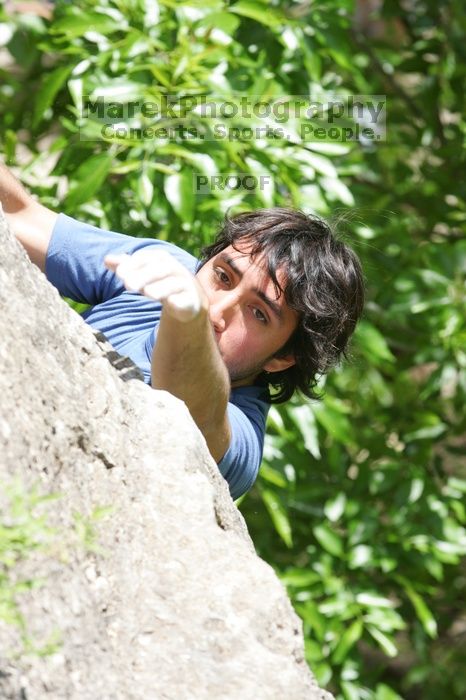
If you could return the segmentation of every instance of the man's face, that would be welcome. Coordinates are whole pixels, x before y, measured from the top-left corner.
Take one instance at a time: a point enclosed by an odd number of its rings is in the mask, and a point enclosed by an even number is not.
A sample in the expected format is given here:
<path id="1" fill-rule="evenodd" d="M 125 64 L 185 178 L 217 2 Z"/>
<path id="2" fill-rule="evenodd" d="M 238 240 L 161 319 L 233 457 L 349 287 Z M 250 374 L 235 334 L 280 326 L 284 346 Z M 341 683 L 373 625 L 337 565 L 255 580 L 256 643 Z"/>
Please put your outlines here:
<path id="1" fill-rule="evenodd" d="M 273 282 L 268 274 L 263 256 L 259 255 L 252 261 L 246 244 L 237 251 L 230 245 L 204 264 L 196 276 L 207 295 L 210 306 L 210 317 L 220 353 L 229 371 L 232 385 L 237 386 L 252 384 L 256 376 L 263 370 L 270 372 L 282 370 L 294 364 L 294 359 L 291 355 L 284 358 L 273 358 L 274 354 L 286 343 L 297 326 L 298 314 L 287 305 L 282 293 L 277 294 Z M 284 280 L 284 273 L 279 270 L 277 278 L 282 287 Z"/>

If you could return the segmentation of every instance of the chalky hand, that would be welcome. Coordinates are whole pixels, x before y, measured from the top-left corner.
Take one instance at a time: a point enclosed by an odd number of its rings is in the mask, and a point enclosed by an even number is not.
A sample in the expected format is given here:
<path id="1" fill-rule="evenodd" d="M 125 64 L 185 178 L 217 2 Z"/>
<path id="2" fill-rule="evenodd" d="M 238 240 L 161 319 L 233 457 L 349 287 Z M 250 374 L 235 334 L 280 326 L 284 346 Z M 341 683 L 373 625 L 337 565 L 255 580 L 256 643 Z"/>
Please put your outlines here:
<path id="1" fill-rule="evenodd" d="M 191 321 L 199 315 L 204 302 L 204 293 L 195 277 L 174 258 L 168 252 L 143 249 L 131 255 L 107 255 L 104 260 L 105 266 L 116 274 L 123 282 L 128 291 L 137 292 L 157 301 L 161 301 L 169 314 L 178 320 L 184 322 Z"/>

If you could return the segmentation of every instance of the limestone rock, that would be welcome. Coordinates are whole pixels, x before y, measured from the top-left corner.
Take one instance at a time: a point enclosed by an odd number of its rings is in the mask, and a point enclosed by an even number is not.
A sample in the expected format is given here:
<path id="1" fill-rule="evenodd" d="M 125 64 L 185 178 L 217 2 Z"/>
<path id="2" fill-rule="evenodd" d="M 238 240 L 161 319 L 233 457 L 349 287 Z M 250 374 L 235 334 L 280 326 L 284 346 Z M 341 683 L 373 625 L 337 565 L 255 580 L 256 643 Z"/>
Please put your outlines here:
<path id="1" fill-rule="evenodd" d="M 44 656 L 22 654 L 18 659 L 8 654 L 20 644 L 18 628 L 0 621 L 0 698 L 13 700 L 316 700 L 331 697 L 317 686 L 304 661 L 301 624 L 272 568 L 256 555 L 243 520 L 232 501 L 227 488 L 184 404 L 169 394 L 152 390 L 139 379 L 136 367 L 122 359 L 69 308 L 17 244 L 0 215 L 0 484 L 20 476 L 26 490 L 35 484 L 41 493 L 59 493 L 59 499 L 38 507 L 38 514 L 45 511 L 60 535 L 61 546 L 34 553 L 14 567 L 16 577 L 40 579 L 43 584 L 17 596 L 31 638 L 39 645 L 56 633 L 60 641 L 54 653 Z M 103 505 L 112 509 L 95 527 L 99 548 L 82 546 L 73 539 L 77 513 L 84 518 Z M 0 494 L 0 508 L 5 507 L 5 497 Z"/>

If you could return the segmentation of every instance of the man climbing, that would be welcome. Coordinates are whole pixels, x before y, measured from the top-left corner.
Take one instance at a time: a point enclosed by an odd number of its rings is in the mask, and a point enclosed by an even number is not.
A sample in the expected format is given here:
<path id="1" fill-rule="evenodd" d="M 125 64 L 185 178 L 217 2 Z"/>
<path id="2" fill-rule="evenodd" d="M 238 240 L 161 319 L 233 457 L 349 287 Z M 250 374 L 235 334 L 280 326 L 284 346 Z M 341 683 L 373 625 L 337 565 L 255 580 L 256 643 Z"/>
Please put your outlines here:
<path id="1" fill-rule="evenodd" d="M 362 272 L 357 256 L 335 236 L 324 221 L 291 209 L 265 209 L 226 218 L 222 229 L 213 244 L 204 249 L 200 261 L 175 245 L 154 239 L 142 239 L 102 230 L 54 212 L 35 201 L 6 168 L 0 164 L 0 200 L 10 226 L 32 260 L 62 295 L 92 306 L 82 315 L 88 324 L 103 332 L 118 352 L 128 356 L 141 368 L 146 382 L 154 388 L 166 390 L 185 401 L 235 499 L 247 491 L 255 481 L 262 456 L 266 417 L 270 404 L 288 400 L 296 390 L 314 398 L 318 377 L 335 365 L 344 352 L 362 311 L 364 292 Z"/>

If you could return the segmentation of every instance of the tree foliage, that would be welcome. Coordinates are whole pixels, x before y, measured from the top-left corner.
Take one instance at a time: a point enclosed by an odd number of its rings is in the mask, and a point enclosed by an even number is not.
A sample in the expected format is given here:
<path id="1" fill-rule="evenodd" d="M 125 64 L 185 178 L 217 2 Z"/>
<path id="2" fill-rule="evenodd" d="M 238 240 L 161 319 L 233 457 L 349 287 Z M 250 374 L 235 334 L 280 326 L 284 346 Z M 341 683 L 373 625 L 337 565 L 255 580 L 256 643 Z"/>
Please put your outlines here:
<path id="1" fill-rule="evenodd" d="M 318 405 L 297 399 L 271 412 L 261 476 L 254 490 L 240 503 L 258 551 L 281 577 L 304 624 L 307 660 L 319 681 L 344 700 L 465 697 L 466 491 L 465 439 L 466 345 L 464 275 L 466 269 L 464 151 L 465 19 L 460 0 L 407 0 L 403 3 L 342 0 L 305 2 L 134 0 L 83 0 L 78 6 L 58 1 L 50 21 L 29 15 L 3 15 L 2 33 L 8 44 L 1 70 L 0 132 L 7 161 L 22 164 L 23 179 L 47 205 L 92 223 L 141 236 L 158 235 L 196 252 L 210 239 L 229 206 L 237 210 L 276 205 L 297 207 L 329 217 L 362 258 L 369 296 L 365 316 L 355 336 L 350 361 L 321 382 L 326 397 Z M 94 120 L 81 118 L 79 107 L 83 95 L 131 101 L 200 93 L 250 96 L 317 95 L 322 102 L 336 95 L 386 95 L 387 128 L 385 141 L 303 140 L 297 131 L 290 140 L 172 140 L 104 139 Z M 217 191 L 206 197 L 193 192 L 193 174 L 271 173 L 274 186 L 262 191 Z"/>

